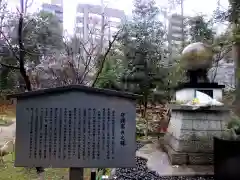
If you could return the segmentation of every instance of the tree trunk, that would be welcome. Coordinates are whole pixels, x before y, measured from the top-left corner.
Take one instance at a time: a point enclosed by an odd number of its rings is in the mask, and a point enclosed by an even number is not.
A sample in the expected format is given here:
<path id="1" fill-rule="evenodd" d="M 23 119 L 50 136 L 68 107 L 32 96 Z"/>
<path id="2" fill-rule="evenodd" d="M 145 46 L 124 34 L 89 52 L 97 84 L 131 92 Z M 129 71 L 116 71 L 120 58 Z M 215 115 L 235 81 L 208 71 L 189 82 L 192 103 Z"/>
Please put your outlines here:
<path id="1" fill-rule="evenodd" d="M 147 113 L 147 110 L 148 106 L 147 108 L 148 104 L 148 95 L 146 91 L 145 91 L 143 95 L 143 109 L 144 107 L 143 112 L 143 117 L 146 123 L 146 128 L 144 134 L 146 139 L 148 139 L 149 125 Z"/>
<path id="2" fill-rule="evenodd" d="M 22 35 L 23 21 L 23 16 L 21 13 L 19 19 L 18 35 L 19 47 L 20 51 L 19 56 L 19 64 L 20 72 L 24 80 L 26 88 L 26 90 L 31 91 L 32 89 L 31 87 L 31 83 L 29 77 L 26 72 L 25 65 L 25 59 L 24 61 L 25 54 L 24 47 L 22 39 Z"/>
<path id="3" fill-rule="evenodd" d="M 233 104 L 234 106 L 234 110 L 237 115 L 240 116 L 240 42 L 235 42 L 237 43 L 233 44 L 232 52 L 233 56 L 233 59 L 235 63 L 235 83 L 236 87 L 235 100 Z"/>
<path id="4" fill-rule="evenodd" d="M 25 49 L 23 43 L 23 38 L 22 34 L 23 26 L 23 21 L 24 5 L 24 1 L 22 0 L 20 0 L 20 4 L 21 10 L 19 19 L 18 32 L 18 37 L 19 53 L 19 63 L 20 73 L 24 80 L 26 88 L 26 90 L 30 91 L 32 90 L 31 85 L 31 83 L 29 77 L 26 72 L 25 65 Z"/>
<path id="5" fill-rule="evenodd" d="M 181 0 L 181 5 L 180 3 L 181 7 L 181 14 L 182 18 L 181 22 L 182 28 L 181 27 L 182 35 L 182 45 L 181 43 L 182 48 L 181 46 L 182 50 L 183 50 L 185 46 L 185 41 L 184 43 L 185 39 L 185 37 L 184 30 L 185 32 L 184 26 L 185 28 L 184 23 L 184 18 L 185 20 L 184 15 L 184 0 Z"/>

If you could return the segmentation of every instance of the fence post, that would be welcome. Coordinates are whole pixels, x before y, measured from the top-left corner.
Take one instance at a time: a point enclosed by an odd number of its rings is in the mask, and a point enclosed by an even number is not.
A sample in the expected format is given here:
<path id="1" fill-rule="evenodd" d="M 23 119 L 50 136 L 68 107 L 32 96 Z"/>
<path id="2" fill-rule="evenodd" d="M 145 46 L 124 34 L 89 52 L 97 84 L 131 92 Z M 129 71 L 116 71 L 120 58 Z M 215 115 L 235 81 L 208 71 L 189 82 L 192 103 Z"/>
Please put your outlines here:
<path id="1" fill-rule="evenodd" d="M 84 168 L 70 168 L 69 173 L 69 180 L 84 180 Z"/>

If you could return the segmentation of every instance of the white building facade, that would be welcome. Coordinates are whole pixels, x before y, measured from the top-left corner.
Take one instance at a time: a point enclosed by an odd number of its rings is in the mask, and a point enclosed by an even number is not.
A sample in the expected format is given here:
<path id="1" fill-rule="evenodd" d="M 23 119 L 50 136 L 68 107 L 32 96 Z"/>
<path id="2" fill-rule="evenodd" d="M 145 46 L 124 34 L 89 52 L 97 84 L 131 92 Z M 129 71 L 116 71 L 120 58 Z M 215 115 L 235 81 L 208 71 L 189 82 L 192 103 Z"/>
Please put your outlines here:
<path id="1" fill-rule="evenodd" d="M 111 40 L 113 35 L 115 35 L 119 29 L 119 28 L 125 19 L 125 14 L 123 10 L 109 8 L 98 5 L 82 4 L 78 4 L 76 12 L 77 12 L 76 16 L 75 27 L 75 32 L 77 36 L 82 38 L 86 41 L 90 36 L 97 42 L 99 41 L 102 35 L 103 35 L 104 39 L 105 42 Z"/>
<path id="2" fill-rule="evenodd" d="M 169 60 L 171 61 L 173 57 L 175 57 L 178 53 L 179 55 L 179 50 L 183 49 L 182 48 L 182 43 L 188 38 L 184 35 L 186 35 L 186 22 L 187 18 L 182 16 L 183 15 L 176 14 L 172 14 L 172 15 L 168 17 L 168 44 L 169 48 L 170 56 Z"/>

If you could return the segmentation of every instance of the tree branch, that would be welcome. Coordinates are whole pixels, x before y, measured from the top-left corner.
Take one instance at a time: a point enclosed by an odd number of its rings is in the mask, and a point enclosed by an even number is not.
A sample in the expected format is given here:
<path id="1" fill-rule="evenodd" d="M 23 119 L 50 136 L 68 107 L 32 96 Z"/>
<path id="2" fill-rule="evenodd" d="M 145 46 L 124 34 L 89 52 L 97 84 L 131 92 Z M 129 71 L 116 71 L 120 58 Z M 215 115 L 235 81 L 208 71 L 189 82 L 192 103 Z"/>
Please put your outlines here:
<path id="1" fill-rule="evenodd" d="M 13 54 L 17 61 L 21 61 L 20 60 L 15 51 L 10 42 L 6 36 L 3 32 L 4 31 L 0 31 L 0 33 L 3 37 L 7 44 Z"/>
<path id="2" fill-rule="evenodd" d="M 112 47 L 112 46 L 116 40 L 118 36 L 121 31 L 121 28 L 116 34 L 114 37 L 114 38 L 110 43 L 109 41 L 109 46 L 103 57 L 103 58 L 100 64 L 100 67 L 97 72 L 95 79 L 92 84 L 92 88 L 93 87 L 95 86 L 100 75 L 104 66 L 104 64 L 106 60 L 107 56 L 109 53 Z"/>
<path id="3" fill-rule="evenodd" d="M 25 15 L 27 13 L 27 9 L 32 6 L 33 2 L 33 0 L 30 1 L 32 2 L 28 2 L 28 0 L 26 0 L 25 3 L 24 9 L 24 13 Z"/>
<path id="4" fill-rule="evenodd" d="M 219 61 L 223 59 L 232 49 L 230 46 L 227 50 L 226 49 L 224 53 L 223 48 L 220 49 L 220 51 L 216 56 L 216 68 L 214 72 L 214 74 L 211 80 L 213 82 L 214 82 L 216 77 L 219 64 Z"/>
<path id="5" fill-rule="evenodd" d="M 1 66 L 4 67 L 11 69 L 14 69 L 19 70 L 20 68 L 16 66 L 6 64 L 2 63 L 0 63 Z"/>

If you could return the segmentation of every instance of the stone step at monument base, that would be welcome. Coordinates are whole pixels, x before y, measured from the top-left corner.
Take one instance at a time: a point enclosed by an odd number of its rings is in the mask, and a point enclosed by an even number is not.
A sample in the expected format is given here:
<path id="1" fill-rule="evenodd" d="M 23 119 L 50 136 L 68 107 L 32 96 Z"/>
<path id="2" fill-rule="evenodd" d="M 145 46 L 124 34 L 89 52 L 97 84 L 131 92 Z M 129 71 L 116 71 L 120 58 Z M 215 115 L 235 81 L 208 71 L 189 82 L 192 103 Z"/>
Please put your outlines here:
<path id="1" fill-rule="evenodd" d="M 178 140 L 174 135 L 173 135 L 169 133 L 166 133 L 164 137 L 164 142 L 173 148 L 173 150 L 177 151 L 178 152 L 182 152 L 201 153 L 212 153 L 213 151 L 213 137 L 204 137 L 203 141 L 202 139 L 201 141 L 201 137 L 196 137 L 194 138 L 192 137 L 197 135 L 195 134 L 200 132 L 198 131 L 185 131 L 185 132 L 181 130 L 179 134 L 181 135 Z M 203 130 L 202 132 L 204 132 Z"/>
<path id="2" fill-rule="evenodd" d="M 168 145 L 165 144 L 164 147 L 163 146 L 165 152 L 167 152 L 169 159 L 170 163 L 173 165 L 185 165 L 183 164 L 192 165 L 212 165 L 213 163 L 213 154 L 211 153 L 196 153 L 182 152 L 178 152 L 173 149 Z"/>

